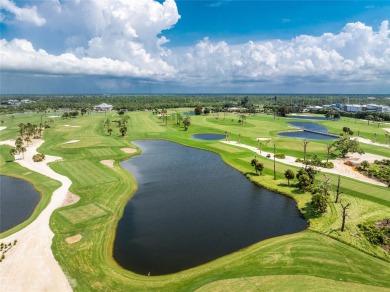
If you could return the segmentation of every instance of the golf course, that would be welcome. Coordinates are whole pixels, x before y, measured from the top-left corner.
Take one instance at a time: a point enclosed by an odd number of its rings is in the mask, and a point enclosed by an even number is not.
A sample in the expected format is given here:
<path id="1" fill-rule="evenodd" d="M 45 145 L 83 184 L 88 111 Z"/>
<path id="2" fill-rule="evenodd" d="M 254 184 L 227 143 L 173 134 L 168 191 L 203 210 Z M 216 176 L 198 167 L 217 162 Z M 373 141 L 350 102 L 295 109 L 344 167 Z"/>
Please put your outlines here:
<path id="1" fill-rule="evenodd" d="M 311 192 L 298 190 L 296 177 L 288 181 L 285 176 L 287 170 L 298 171 L 303 165 L 287 164 L 287 157 L 304 158 L 303 139 L 278 136 L 279 132 L 298 130 L 287 123 L 302 120 L 263 114 L 246 115 L 245 121 L 239 121 L 240 115 L 232 113 L 223 114 L 191 115 L 187 131 L 176 116 L 194 109 L 168 109 L 165 118 L 150 111 L 132 111 L 120 115 L 116 111 L 92 112 L 72 118 L 62 118 L 60 113 L 50 112 L 44 114 L 31 112 L 2 116 L 3 126 L 0 132 L 0 141 L 12 141 L 6 145 L 0 145 L 0 174 L 23 179 L 32 184 L 42 197 L 28 220 L 0 234 L 0 242 L 17 241 L 0 265 L 17 271 L 18 266 L 12 266 L 13 256 L 23 241 L 17 235 L 39 218 L 50 204 L 53 192 L 63 185 L 56 179 L 28 169 L 17 162 L 30 159 L 21 155 L 11 155 L 12 143 L 19 135 L 20 124 L 37 124 L 46 122 L 50 126 L 44 129 L 37 152 L 46 155 L 46 160 L 34 164 L 46 164 L 55 173 L 71 182 L 65 201 L 55 208 L 48 218 L 52 233 L 51 250 L 73 291 L 250 291 L 390 291 L 390 252 L 379 245 L 372 244 L 358 225 L 375 223 L 390 219 L 390 187 L 369 181 L 343 173 L 319 171 L 312 184 L 321 188 L 325 183 L 329 192 L 326 211 L 320 215 L 310 212 Z M 119 164 L 143 153 L 135 144 L 141 140 L 164 140 L 217 154 L 225 164 L 254 184 L 273 192 L 292 198 L 300 214 L 308 223 L 303 231 L 265 239 L 201 265 L 167 275 L 139 274 L 121 267 L 113 256 L 118 223 L 122 217 L 127 203 L 131 201 L 138 188 L 136 178 Z M 386 123 L 377 124 L 342 116 L 340 120 L 316 120 L 310 121 L 326 128 L 328 132 L 338 135 L 347 127 L 363 138 L 377 143 L 359 143 L 365 154 L 390 160 L 390 150 L 385 129 L 390 128 Z M 327 160 L 327 146 L 334 141 L 324 140 L 307 140 L 305 153 Z M 218 140 L 195 140 L 192 135 L 205 133 L 219 134 L 226 138 Z M 251 163 L 255 157 L 264 165 L 261 173 L 257 173 Z M 344 231 L 341 230 L 343 208 L 348 204 Z M 126 115 L 126 132 L 121 130 L 119 121 Z M 340 173 L 339 201 L 334 203 Z M 32 270 L 37 259 L 30 254 L 29 259 Z M 276 153 L 285 155 L 286 159 L 273 159 Z M 341 161 L 337 151 L 330 161 Z M 221 171 L 217 167 L 209 166 L 213 172 Z M 31 145 L 25 145 L 27 150 L 35 144 L 34 140 Z M 177 166 L 172 162 L 171 169 Z M 187 195 L 184 187 L 182 194 Z"/>

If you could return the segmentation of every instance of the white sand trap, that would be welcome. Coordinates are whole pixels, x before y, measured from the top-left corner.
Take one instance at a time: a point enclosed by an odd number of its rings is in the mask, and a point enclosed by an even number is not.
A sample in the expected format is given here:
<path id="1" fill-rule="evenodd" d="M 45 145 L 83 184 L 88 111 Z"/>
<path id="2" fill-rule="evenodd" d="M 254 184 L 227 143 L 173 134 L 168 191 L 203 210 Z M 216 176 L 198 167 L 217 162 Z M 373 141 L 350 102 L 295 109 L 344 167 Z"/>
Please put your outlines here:
<path id="1" fill-rule="evenodd" d="M 6 128 L 5 126 L 0 126 L 0 131 Z"/>
<path id="2" fill-rule="evenodd" d="M 53 192 L 50 203 L 46 207 L 33 222 L 21 230 L 1 240 L 7 242 L 13 242 L 16 238 L 19 242 L 12 250 L 12 254 L 6 257 L 8 259 L 0 264 L 0 281 L 1 291 L 73 291 L 67 278 L 53 255 L 51 248 L 54 235 L 49 226 L 50 218 L 54 210 L 61 206 L 71 185 L 71 181 L 68 178 L 53 171 L 47 164 L 60 158 L 58 157 L 47 155 L 43 163 L 34 163 L 32 159 L 33 155 L 37 154 L 37 148 L 41 146 L 44 141 L 39 139 L 34 139 L 32 144 L 24 154 L 24 159 L 20 158 L 15 161 L 20 165 L 34 171 L 61 182 L 63 185 Z M 6 141 L 1 141 L 0 144 L 9 144 L 14 145 L 14 141 L 10 140 Z"/>
<path id="3" fill-rule="evenodd" d="M 83 237 L 79 234 L 72 236 L 65 239 L 65 241 L 69 244 L 73 244 L 79 242 L 82 238 Z"/>
<path id="4" fill-rule="evenodd" d="M 386 132 L 390 133 L 390 128 L 383 128 L 383 130 L 388 131 Z"/>
<path id="5" fill-rule="evenodd" d="M 271 138 L 256 138 L 257 141 L 267 141 L 271 140 Z"/>
<path id="6" fill-rule="evenodd" d="M 62 125 L 65 127 L 69 127 L 78 128 L 82 126 L 78 126 L 66 125 Z"/>
<path id="7" fill-rule="evenodd" d="M 132 148 L 121 148 L 122 151 L 128 154 L 136 153 L 138 151 L 136 149 Z"/>
<path id="8" fill-rule="evenodd" d="M 114 166 L 114 160 L 103 160 L 99 162 L 103 163 L 102 164 L 108 167 L 113 168 Z"/>
<path id="9" fill-rule="evenodd" d="M 64 144 L 70 144 L 80 142 L 80 140 L 72 140 L 68 141 L 63 143 Z"/>
<path id="10" fill-rule="evenodd" d="M 353 137 L 355 138 L 351 138 L 358 141 L 359 142 L 366 144 L 374 145 L 376 146 L 390 148 L 390 145 L 388 145 L 380 143 L 376 143 L 371 140 L 360 137 Z"/>
<path id="11" fill-rule="evenodd" d="M 80 197 L 70 192 L 68 192 L 61 206 L 62 207 L 68 206 L 76 203 L 80 200 Z"/>
<path id="12" fill-rule="evenodd" d="M 49 118 L 60 118 L 60 116 L 49 116 Z"/>

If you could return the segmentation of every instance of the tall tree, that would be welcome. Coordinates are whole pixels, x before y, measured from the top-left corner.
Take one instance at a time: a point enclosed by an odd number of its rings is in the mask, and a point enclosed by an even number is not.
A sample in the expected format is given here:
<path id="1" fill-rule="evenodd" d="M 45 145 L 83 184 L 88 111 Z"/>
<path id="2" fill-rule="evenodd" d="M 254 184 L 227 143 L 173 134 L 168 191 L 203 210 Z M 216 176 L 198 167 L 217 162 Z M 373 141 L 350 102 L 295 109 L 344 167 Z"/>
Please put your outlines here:
<path id="1" fill-rule="evenodd" d="M 341 157 L 345 158 L 347 153 L 355 153 L 364 154 L 364 152 L 360 146 L 359 142 L 357 140 L 353 140 L 346 137 L 341 137 L 333 143 L 332 146 L 334 149 L 340 152 Z"/>
<path id="2" fill-rule="evenodd" d="M 348 207 L 349 209 L 350 203 L 348 203 L 345 205 L 344 206 L 341 202 L 342 210 L 342 221 L 341 230 L 343 233 L 345 229 L 345 225 L 346 217 L 348 216 L 347 211 Z"/>
<path id="3" fill-rule="evenodd" d="M 341 178 L 339 177 L 341 177 L 339 174 L 338 178 L 338 182 L 337 186 L 335 199 L 335 203 L 338 203 L 339 197 L 342 193 L 340 190 L 340 182 Z"/>
<path id="4" fill-rule="evenodd" d="M 294 179 L 295 175 L 294 171 L 290 169 L 287 169 L 284 174 L 285 177 L 288 181 L 288 186 L 290 186 L 290 180 L 293 179 Z"/>
<path id="5" fill-rule="evenodd" d="M 191 123 L 191 118 L 188 116 L 186 116 L 183 120 L 184 127 L 184 131 L 187 131 Z"/>
<path id="6" fill-rule="evenodd" d="M 302 142 L 304 150 L 304 161 L 306 161 L 306 156 L 307 146 L 309 142 L 307 139 L 304 139 Z"/>

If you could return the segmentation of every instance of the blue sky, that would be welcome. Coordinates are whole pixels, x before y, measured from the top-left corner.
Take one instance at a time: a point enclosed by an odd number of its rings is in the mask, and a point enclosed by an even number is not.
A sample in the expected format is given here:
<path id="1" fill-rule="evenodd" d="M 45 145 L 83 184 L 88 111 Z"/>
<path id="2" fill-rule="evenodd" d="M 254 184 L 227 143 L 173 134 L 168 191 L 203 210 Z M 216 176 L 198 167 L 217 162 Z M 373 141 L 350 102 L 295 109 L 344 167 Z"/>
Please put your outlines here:
<path id="1" fill-rule="evenodd" d="M 0 93 L 196 93 L 390 93 L 390 1 L 246 1 L 226 0 L 214 1 L 192 0 L 54 0 L 22 1 L 0 0 L 0 57 Z"/>

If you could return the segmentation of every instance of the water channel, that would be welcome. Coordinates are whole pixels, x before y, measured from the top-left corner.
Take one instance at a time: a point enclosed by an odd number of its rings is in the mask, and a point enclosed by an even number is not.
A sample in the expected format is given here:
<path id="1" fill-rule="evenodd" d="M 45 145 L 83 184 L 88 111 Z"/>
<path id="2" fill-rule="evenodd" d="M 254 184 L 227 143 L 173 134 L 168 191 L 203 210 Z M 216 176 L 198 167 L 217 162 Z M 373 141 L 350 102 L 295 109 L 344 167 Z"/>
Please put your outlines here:
<path id="1" fill-rule="evenodd" d="M 287 197 L 268 191 L 253 184 L 240 173 L 225 164 L 217 154 L 161 140 L 134 141 L 143 153 L 120 164 L 134 176 L 138 185 L 138 190 L 126 205 L 123 216 L 118 224 L 114 248 L 114 257 L 121 266 L 136 273 L 146 275 L 160 275 L 173 273 L 199 265 L 239 250 L 264 239 L 305 230 L 307 224 L 298 211 L 294 201 Z"/>
<path id="2" fill-rule="evenodd" d="M 28 219 L 32 214 L 40 199 L 40 195 L 31 184 L 23 180 L 5 176 L 0 176 L 0 232 L 3 232 L 16 226 Z"/>

